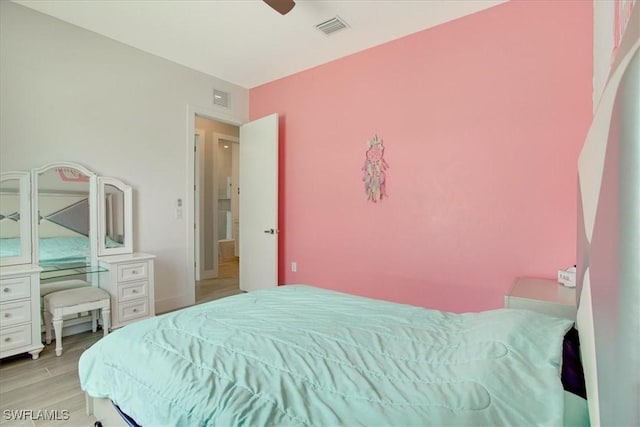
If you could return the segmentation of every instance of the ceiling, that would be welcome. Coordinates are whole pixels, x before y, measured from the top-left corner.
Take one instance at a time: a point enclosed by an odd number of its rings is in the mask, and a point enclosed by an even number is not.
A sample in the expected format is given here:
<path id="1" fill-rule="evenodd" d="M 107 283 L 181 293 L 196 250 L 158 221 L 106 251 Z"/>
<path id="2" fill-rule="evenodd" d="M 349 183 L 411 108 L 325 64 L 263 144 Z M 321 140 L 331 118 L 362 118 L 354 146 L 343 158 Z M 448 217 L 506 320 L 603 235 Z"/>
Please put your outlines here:
<path id="1" fill-rule="evenodd" d="M 297 0 L 295 8 L 284 17 L 259 0 L 14 0 L 14 2 L 142 50 L 246 88 L 251 88 L 330 61 L 505 2 L 504 0 Z M 314 27 L 319 24 L 338 15 L 349 27 L 327 36 Z"/>

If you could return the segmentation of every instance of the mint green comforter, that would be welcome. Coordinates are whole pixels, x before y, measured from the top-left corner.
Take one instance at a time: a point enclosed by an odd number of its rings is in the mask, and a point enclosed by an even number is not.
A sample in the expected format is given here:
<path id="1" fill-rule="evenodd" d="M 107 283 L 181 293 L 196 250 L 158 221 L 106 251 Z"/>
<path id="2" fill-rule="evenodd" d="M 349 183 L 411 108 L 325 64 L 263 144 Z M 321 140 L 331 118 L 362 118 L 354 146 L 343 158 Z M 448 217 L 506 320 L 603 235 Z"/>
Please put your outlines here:
<path id="1" fill-rule="evenodd" d="M 572 322 L 522 310 L 502 310 L 465 314 L 454 314 L 352 296 L 302 285 L 287 286 L 229 297 L 129 325 L 100 340 L 82 355 L 79 364 L 81 387 L 93 397 L 109 397 L 142 426 L 267 425 L 364 426 L 487 425 L 563 425 L 563 389 L 559 375 L 562 339 Z"/>

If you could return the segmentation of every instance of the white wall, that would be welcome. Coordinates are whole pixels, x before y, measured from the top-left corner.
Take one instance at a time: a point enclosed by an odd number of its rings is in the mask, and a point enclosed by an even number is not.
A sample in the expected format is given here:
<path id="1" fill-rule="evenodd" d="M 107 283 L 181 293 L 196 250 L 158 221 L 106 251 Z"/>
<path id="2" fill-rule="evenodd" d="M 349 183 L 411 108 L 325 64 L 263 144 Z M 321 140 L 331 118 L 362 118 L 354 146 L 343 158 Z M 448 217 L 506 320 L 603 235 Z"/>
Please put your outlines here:
<path id="1" fill-rule="evenodd" d="M 176 199 L 186 200 L 187 182 L 187 105 L 196 106 L 220 113 L 220 117 L 236 122 L 248 121 L 248 90 L 146 53 L 10 2 L 0 1 L 0 170 L 27 170 L 52 161 L 71 161 L 80 163 L 99 174 L 120 178 L 134 187 L 134 250 L 156 254 L 156 310 L 161 312 L 188 305 L 193 292 L 187 284 L 190 267 L 187 262 L 187 209 L 181 219 L 176 218 Z M 213 87 L 231 92 L 232 111 L 212 105 Z M 184 46 L 195 49 L 203 46 Z"/>

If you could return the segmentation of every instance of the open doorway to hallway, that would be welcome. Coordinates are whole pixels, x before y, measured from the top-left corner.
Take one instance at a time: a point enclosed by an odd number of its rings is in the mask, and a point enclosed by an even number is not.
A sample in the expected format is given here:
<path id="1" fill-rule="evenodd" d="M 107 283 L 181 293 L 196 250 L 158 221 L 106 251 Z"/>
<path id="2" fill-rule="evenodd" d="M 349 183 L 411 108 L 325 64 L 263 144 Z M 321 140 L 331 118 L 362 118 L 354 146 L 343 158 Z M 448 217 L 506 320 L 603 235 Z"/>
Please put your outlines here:
<path id="1" fill-rule="evenodd" d="M 239 287 L 239 258 L 234 256 L 231 260 L 221 260 L 219 267 L 219 274 L 217 278 L 200 280 L 196 281 L 196 304 L 198 304 L 236 294 L 242 293 Z"/>
<path id="2" fill-rule="evenodd" d="M 238 239 L 240 226 L 239 221 L 238 185 L 239 179 L 239 127 L 195 114 L 194 157 L 194 202 L 195 222 L 194 226 L 195 278 L 195 302 L 200 303 L 241 292 L 239 288 L 239 262 Z"/>

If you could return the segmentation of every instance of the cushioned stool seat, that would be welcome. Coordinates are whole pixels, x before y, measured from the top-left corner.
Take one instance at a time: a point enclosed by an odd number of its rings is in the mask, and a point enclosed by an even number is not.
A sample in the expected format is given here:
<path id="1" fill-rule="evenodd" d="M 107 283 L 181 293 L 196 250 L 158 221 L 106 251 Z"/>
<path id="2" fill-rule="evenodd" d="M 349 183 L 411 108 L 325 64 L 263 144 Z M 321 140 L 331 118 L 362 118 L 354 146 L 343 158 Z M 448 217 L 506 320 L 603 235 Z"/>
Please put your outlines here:
<path id="1" fill-rule="evenodd" d="M 41 297 L 40 305 L 42 313 L 42 319 L 46 319 L 46 316 L 44 314 L 44 297 L 50 293 L 69 289 L 73 289 L 81 287 L 88 287 L 92 285 L 84 280 L 72 279 L 70 280 L 61 281 L 42 283 L 41 281 L 40 290 L 40 299 Z"/>
<path id="2" fill-rule="evenodd" d="M 90 286 L 53 292 L 44 296 L 45 334 L 47 344 L 51 344 L 51 328 L 52 324 L 55 331 L 56 343 L 56 356 L 62 355 L 62 332 L 63 316 L 71 314 L 75 314 L 88 311 L 92 312 L 92 328 L 94 332 L 97 330 L 97 311 L 101 310 L 103 325 L 103 334 L 107 336 L 110 325 L 110 294 L 99 288 Z"/>
<path id="3" fill-rule="evenodd" d="M 81 287 L 88 287 L 92 285 L 84 280 L 73 279 L 69 280 L 60 281 L 45 283 L 41 283 L 40 288 L 40 296 L 43 297 L 50 293 L 70 289 L 75 289 Z"/>

